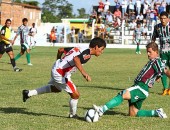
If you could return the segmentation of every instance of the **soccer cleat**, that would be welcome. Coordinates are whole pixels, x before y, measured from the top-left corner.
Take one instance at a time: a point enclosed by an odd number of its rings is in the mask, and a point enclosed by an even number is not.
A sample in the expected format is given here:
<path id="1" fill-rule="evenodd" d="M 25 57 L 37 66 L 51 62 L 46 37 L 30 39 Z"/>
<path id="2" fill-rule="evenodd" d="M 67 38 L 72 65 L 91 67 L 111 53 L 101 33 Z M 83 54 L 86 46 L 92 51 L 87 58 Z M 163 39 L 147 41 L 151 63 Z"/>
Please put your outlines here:
<path id="1" fill-rule="evenodd" d="M 170 89 L 168 89 L 168 95 L 170 95 Z"/>
<path id="2" fill-rule="evenodd" d="M 139 54 L 141 54 L 140 50 L 138 53 Z"/>
<path id="3" fill-rule="evenodd" d="M 164 89 L 162 94 L 163 96 L 168 94 L 168 89 Z"/>
<path id="4" fill-rule="evenodd" d="M 14 67 L 14 71 L 17 72 L 19 72 L 23 70 L 17 67 Z"/>
<path id="5" fill-rule="evenodd" d="M 22 92 L 23 98 L 23 102 L 27 102 L 25 101 L 30 97 L 28 96 L 29 90 L 23 90 Z"/>
<path id="6" fill-rule="evenodd" d="M 33 64 L 31 63 L 29 63 L 26 65 L 33 66 Z"/>
<path id="7" fill-rule="evenodd" d="M 160 118 L 167 118 L 167 116 L 165 112 L 164 112 L 162 108 L 160 108 L 156 110 L 157 113 Z"/>
<path id="8" fill-rule="evenodd" d="M 98 112 L 99 116 L 102 116 L 104 114 L 103 109 L 103 107 L 101 106 L 97 106 L 94 104 L 93 103 L 93 108 Z"/>
<path id="9" fill-rule="evenodd" d="M 74 114 L 69 114 L 68 118 L 80 119 L 78 118 L 80 118 L 77 114 L 73 115 Z"/>

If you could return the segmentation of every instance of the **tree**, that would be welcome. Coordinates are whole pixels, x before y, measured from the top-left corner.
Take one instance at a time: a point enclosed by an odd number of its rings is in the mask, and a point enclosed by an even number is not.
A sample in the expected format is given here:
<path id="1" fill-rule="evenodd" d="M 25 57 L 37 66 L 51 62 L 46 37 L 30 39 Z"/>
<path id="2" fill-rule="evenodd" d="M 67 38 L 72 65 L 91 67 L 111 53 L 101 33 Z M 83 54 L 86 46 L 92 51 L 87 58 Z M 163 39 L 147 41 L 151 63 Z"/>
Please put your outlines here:
<path id="1" fill-rule="evenodd" d="M 87 15 L 86 12 L 85 8 L 79 8 L 81 9 L 77 9 L 78 13 L 79 13 L 77 17 L 80 18 L 85 18 L 89 17 L 88 13 Z"/>
<path id="2" fill-rule="evenodd" d="M 39 4 L 39 2 L 37 1 L 31 1 L 19 0 L 14 0 L 14 2 L 19 3 L 30 4 L 28 5 L 38 6 Z"/>
<path id="3" fill-rule="evenodd" d="M 38 6 L 39 4 L 39 2 L 37 1 L 26 1 L 24 0 L 23 3 L 26 4 L 33 5 L 34 6 Z"/>
<path id="4" fill-rule="evenodd" d="M 74 5 L 70 4 L 67 0 L 45 0 L 45 2 L 41 5 L 43 5 L 42 10 L 42 21 L 45 22 L 61 22 L 61 19 L 64 18 L 69 17 L 73 17 L 72 12 L 72 6 Z"/>

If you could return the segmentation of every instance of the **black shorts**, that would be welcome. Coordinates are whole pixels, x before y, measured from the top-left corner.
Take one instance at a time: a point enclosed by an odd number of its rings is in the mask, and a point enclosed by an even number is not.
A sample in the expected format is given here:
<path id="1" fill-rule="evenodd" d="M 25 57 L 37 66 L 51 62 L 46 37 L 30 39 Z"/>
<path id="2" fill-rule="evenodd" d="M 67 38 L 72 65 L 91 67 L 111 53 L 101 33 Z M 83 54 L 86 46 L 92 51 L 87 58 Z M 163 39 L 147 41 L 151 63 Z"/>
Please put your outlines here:
<path id="1" fill-rule="evenodd" d="M 0 54 L 4 54 L 6 52 L 7 53 L 13 51 L 12 46 L 9 44 L 7 44 L 2 41 L 0 43 Z"/>

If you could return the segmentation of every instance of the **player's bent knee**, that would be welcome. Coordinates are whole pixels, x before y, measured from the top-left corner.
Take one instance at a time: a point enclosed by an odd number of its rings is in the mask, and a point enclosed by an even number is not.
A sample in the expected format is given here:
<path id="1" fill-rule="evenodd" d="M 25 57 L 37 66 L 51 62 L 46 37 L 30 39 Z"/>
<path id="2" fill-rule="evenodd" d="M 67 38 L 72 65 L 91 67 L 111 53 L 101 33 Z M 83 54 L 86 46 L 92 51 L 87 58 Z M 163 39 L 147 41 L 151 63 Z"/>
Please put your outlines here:
<path id="1" fill-rule="evenodd" d="M 74 99 L 79 99 L 80 95 L 79 92 L 75 91 L 77 92 L 71 93 L 70 94 L 71 98 Z"/>
<path id="2" fill-rule="evenodd" d="M 57 93 L 62 91 L 58 89 L 54 86 L 52 85 L 50 86 L 51 88 L 51 92 Z"/>

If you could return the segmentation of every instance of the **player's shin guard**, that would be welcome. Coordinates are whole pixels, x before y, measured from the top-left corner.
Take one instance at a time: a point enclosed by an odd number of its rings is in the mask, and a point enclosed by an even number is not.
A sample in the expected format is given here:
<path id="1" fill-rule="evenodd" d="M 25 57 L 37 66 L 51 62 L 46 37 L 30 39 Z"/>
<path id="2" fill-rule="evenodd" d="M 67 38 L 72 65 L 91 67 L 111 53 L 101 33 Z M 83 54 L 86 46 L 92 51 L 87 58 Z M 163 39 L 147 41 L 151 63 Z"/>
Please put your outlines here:
<path id="1" fill-rule="evenodd" d="M 30 58 L 30 53 L 26 53 L 27 63 L 31 63 Z"/>
<path id="2" fill-rule="evenodd" d="M 79 99 L 73 99 L 71 98 L 69 102 L 70 110 L 70 114 L 75 115 L 76 115 L 77 108 L 78 100 Z"/>
<path id="3" fill-rule="evenodd" d="M 15 59 L 10 59 L 11 63 L 14 69 L 15 65 L 16 67 Z"/>
<path id="4" fill-rule="evenodd" d="M 19 59 L 21 56 L 20 52 L 14 59 L 15 59 L 15 61 Z"/>
<path id="5" fill-rule="evenodd" d="M 157 117 L 158 115 L 156 111 L 154 110 L 140 110 L 138 111 L 136 116 L 139 117 Z"/>
<path id="6" fill-rule="evenodd" d="M 40 94 L 49 93 L 51 92 L 51 85 L 46 85 L 48 86 L 44 86 L 40 88 L 38 88 L 34 90 L 29 90 L 28 96 L 30 97 L 36 95 Z"/>
<path id="7" fill-rule="evenodd" d="M 103 106 L 103 112 L 104 112 L 108 109 L 106 108 L 110 109 L 115 107 L 119 105 L 123 102 L 123 98 L 122 95 L 118 94 L 117 96 L 113 98 Z"/>

